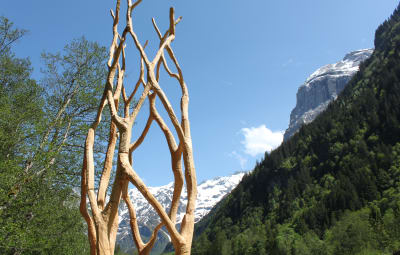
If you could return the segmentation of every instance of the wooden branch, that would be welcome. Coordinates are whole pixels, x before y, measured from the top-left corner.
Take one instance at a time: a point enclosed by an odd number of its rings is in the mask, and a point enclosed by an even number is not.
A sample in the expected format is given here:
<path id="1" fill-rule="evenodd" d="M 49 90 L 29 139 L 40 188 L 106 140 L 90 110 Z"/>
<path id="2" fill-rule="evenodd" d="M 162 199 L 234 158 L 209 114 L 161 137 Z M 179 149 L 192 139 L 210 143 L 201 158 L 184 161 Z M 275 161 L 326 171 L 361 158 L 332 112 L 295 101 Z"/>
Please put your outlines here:
<path id="1" fill-rule="evenodd" d="M 190 228 L 194 221 L 194 216 L 195 204 L 197 197 L 197 187 L 195 169 L 193 158 L 191 139 L 189 119 L 188 118 L 188 105 L 189 99 L 188 94 L 187 87 L 184 81 L 181 69 L 172 50 L 168 44 L 167 51 L 172 58 L 179 73 L 179 83 L 181 86 L 182 93 L 181 104 L 181 123 L 185 136 L 183 156 L 184 156 L 185 172 L 186 186 L 187 184 L 188 199 L 185 216 L 182 222 L 181 229 L 181 234 L 186 237 L 193 236 L 193 229 Z"/>
<path id="2" fill-rule="evenodd" d="M 168 99 L 155 78 L 155 77 L 150 74 L 150 78 L 153 83 L 153 89 L 158 95 L 172 122 L 180 140 L 183 144 L 184 150 L 183 149 L 185 168 L 185 179 L 187 180 L 188 198 L 187 212 L 183 220 L 184 224 L 182 225 L 181 232 L 185 238 L 191 237 L 193 233 L 193 229 L 190 229 L 194 221 L 194 215 L 195 201 L 197 197 L 196 181 L 193 158 L 191 148 L 191 142 L 190 133 L 185 134 L 178 120 Z M 174 172 L 175 184 L 176 192 L 174 192 L 174 197 L 170 212 L 170 216 L 172 220 L 176 220 L 176 213 L 179 203 L 179 199 L 183 183 L 183 179 L 180 166 L 180 154 L 178 159 L 177 155 L 173 161 L 176 165 L 172 167 Z M 184 107 L 188 101 L 188 97 L 183 97 L 183 103 Z"/>
<path id="3" fill-rule="evenodd" d="M 104 209 L 105 203 L 106 192 L 109 182 L 110 175 L 111 173 L 113 160 L 117 138 L 117 128 L 114 122 L 110 122 L 110 128 L 109 137 L 106 156 L 104 162 L 103 169 L 100 181 L 98 192 L 97 203 L 100 209 L 102 210 Z"/>
<path id="4" fill-rule="evenodd" d="M 119 62 L 117 65 L 118 69 L 117 84 L 116 88 L 114 92 L 114 96 L 113 97 L 115 106 L 118 111 L 118 109 L 119 101 L 122 89 L 124 76 L 125 72 L 125 67 L 124 63 L 122 69 L 119 64 Z M 124 51 L 125 50 L 121 51 L 124 52 Z"/>
<path id="5" fill-rule="evenodd" d="M 114 22 L 115 19 L 115 15 L 113 10 L 111 9 L 110 8 L 110 13 Z"/>
<path id="6" fill-rule="evenodd" d="M 136 1 L 133 5 L 129 5 L 129 12 L 131 12 L 132 13 L 134 9 L 135 7 L 136 9 L 136 5 L 137 7 L 139 3 L 140 4 L 142 0 L 140 0 Z"/>
<path id="7" fill-rule="evenodd" d="M 123 190 L 123 194 L 122 195 L 125 202 L 128 208 L 129 213 L 130 217 L 130 224 L 132 232 L 133 239 L 138 250 L 142 250 L 144 246 L 144 244 L 142 240 L 137 222 L 136 213 L 133 205 L 129 197 L 128 190 L 128 186 L 129 182 L 127 180 L 124 184 Z"/>
<path id="8" fill-rule="evenodd" d="M 117 128 L 114 122 L 110 122 L 110 130 L 108 143 L 106 157 L 104 161 L 103 169 L 100 181 L 97 198 L 97 203 L 100 209 L 103 210 L 105 201 L 107 186 L 108 188 L 112 166 L 115 150 L 117 139 L 118 138 L 117 133 Z M 117 85 L 114 94 L 113 101 L 117 111 L 118 109 L 119 101 L 121 92 L 123 85 L 123 81 L 125 70 L 125 65 L 121 68 L 119 64 L 117 64 L 118 68 L 118 76 Z M 123 56 L 124 60 L 124 50 L 122 50 Z"/>
<path id="9" fill-rule="evenodd" d="M 150 254 L 151 250 L 153 247 L 156 241 L 158 232 L 161 228 L 163 225 L 163 223 L 159 223 L 155 228 L 153 231 L 151 236 L 149 240 L 144 246 L 143 251 L 142 249 L 141 254 L 146 255 Z"/>
<path id="10" fill-rule="evenodd" d="M 169 102 L 167 100 L 161 88 L 156 84 L 154 87 L 168 113 L 173 124 L 178 134 L 180 141 L 183 142 L 183 156 L 185 168 L 185 176 L 188 195 L 188 201 L 184 218 L 181 225 L 181 233 L 183 237 L 188 238 L 193 235 L 193 230 L 191 226 L 194 221 L 194 215 L 195 203 L 197 196 L 197 188 L 196 179 L 191 140 L 190 127 L 188 116 L 188 105 L 189 99 L 187 87 L 183 78 L 182 71 L 169 43 L 165 47 L 170 57 L 174 63 L 178 71 L 178 75 L 174 75 L 169 69 L 164 58 L 163 62 L 165 69 L 170 76 L 177 78 L 181 87 L 182 94 L 181 101 L 181 125 L 178 124 L 172 113 Z M 175 34 L 174 26 L 171 26 L 173 22 L 173 10 L 170 10 L 170 29 L 165 34 Z M 160 44 L 163 44 L 163 38 L 160 38 Z M 155 21 L 153 25 L 154 27 Z"/>
<path id="11" fill-rule="evenodd" d="M 131 36 L 134 41 L 135 45 L 137 48 L 148 69 L 148 71 L 153 70 L 155 65 L 158 61 L 161 56 L 162 51 L 164 50 L 165 46 L 173 41 L 175 37 L 175 35 L 171 33 L 167 38 L 162 44 L 156 54 L 152 62 L 150 62 L 144 50 L 144 48 L 140 43 L 136 34 L 133 30 L 132 21 L 132 10 L 133 12 L 132 4 L 132 0 L 127 0 L 128 2 L 127 21 L 127 29 L 131 35 Z M 174 11 L 172 7 L 170 10 L 170 27 L 174 27 L 175 23 L 173 19 L 174 15 Z M 136 5 L 141 2 L 141 0 L 139 0 L 135 3 Z"/>
<path id="12" fill-rule="evenodd" d="M 170 21 L 170 27 L 169 29 L 170 35 L 175 35 L 175 23 L 174 12 L 174 8 L 172 7 L 171 6 L 169 15 Z"/>
<path id="13" fill-rule="evenodd" d="M 96 250 L 91 249 L 91 253 L 93 254 L 106 252 L 107 255 L 114 251 L 115 240 L 118 224 L 118 206 L 121 193 L 121 188 L 116 185 L 120 177 L 117 170 L 117 176 L 113 188 L 110 201 L 106 207 L 105 214 L 103 214 L 105 195 L 109 180 L 110 172 L 112 168 L 112 160 L 115 148 L 116 140 L 116 131 L 115 124 L 122 126 L 122 120 L 117 114 L 118 104 L 120 95 L 122 88 L 122 84 L 125 69 L 124 56 L 124 45 L 126 31 L 122 36 L 117 48 L 117 40 L 119 36 L 117 30 L 120 0 L 117 0 L 116 14 L 111 13 L 114 19 L 113 28 L 113 40 L 110 49 L 110 54 L 108 64 L 109 69 L 107 81 L 96 117 L 89 129 L 85 143 L 84 159 L 82 173 L 86 177 L 82 177 L 81 212 L 88 224 L 89 233 L 88 235 L 91 244 L 96 243 Z M 110 108 L 112 119 L 112 123 L 110 123 L 110 134 L 108 147 L 98 194 L 98 199 L 96 202 L 94 180 L 94 167 L 93 148 L 96 129 L 101 120 L 102 112 L 107 102 Z M 94 220 L 93 221 L 86 209 L 86 196 L 89 197 L 90 206 Z M 113 81 L 118 68 L 117 88 L 113 96 Z M 119 58 L 122 50 L 123 65 L 121 69 L 119 63 Z M 114 240 L 110 242 L 110 238 Z M 95 228 L 95 233 L 92 229 Z"/>
<path id="14" fill-rule="evenodd" d="M 157 35 L 158 35 L 160 40 L 162 39 L 162 36 L 160 31 L 158 27 L 154 18 L 152 18 L 152 22 L 153 26 L 156 31 Z"/>
<path id="15" fill-rule="evenodd" d="M 181 123 L 182 127 L 185 137 L 183 145 L 183 156 L 185 168 L 185 177 L 188 195 L 188 201 L 186 209 L 186 213 L 184 218 L 182 222 L 181 233 L 184 236 L 193 236 L 193 230 L 190 226 L 193 224 L 194 218 L 195 203 L 197 198 L 197 188 L 195 168 L 194 164 L 192 148 L 192 143 L 190 131 L 190 125 L 188 115 L 188 107 L 189 99 L 187 87 L 185 82 L 183 78 L 182 71 L 174 54 L 170 46 L 167 46 L 167 51 L 169 55 L 174 62 L 179 74 L 179 83 L 181 87 L 182 92 L 181 105 Z"/>
<path id="16" fill-rule="evenodd" d="M 116 62 L 114 58 L 111 65 L 109 64 L 110 69 L 109 74 L 109 81 L 112 81 L 105 87 L 96 116 L 89 129 L 85 143 L 84 157 L 82 170 L 81 191 L 81 201 L 80 210 L 88 225 L 88 238 L 90 239 L 91 249 L 91 254 L 97 254 L 97 245 L 95 250 L 92 244 L 97 243 L 98 239 L 97 232 L 93 229 L 104 221 L 101 216 L 100 209 L 97 205 L 94 188 L 94 165 L 93 150 L 95 131 L 101 120 L 101 116 L 104 108 L 106 105 L 108 99 L 109 105 L 114 105 L 114 111 L 115 109 L 114 101 L 109 95 L 110 89 L 112 92 L 112 84 L 113 76 L 115 73 Z M 114 38 L 116 37 L 116 27 L 118 23 L 119 4 L 119 0 L 117 2 L 117 15 L 114 15 Z M 86 199 L 88 195 L 90 204 L 90 205 L 94 220 L 90 216 L 87 210 Z M 111 63 L 112 56 L 114 56 L 115 40 L 113 42 L 110 48 L 110 58 L 109 63 Z"/>
<path id="17" fill-rule="evenodd" d="M 148 44 L 148 40 L 147 39 L 144 45 L 143 44 L 143 49 L 145 49 L 146 48 Z M 141 60 L 142 60 L 142 59 L 141 58 Z"/>
<path id="18" fill-rule="evenodd" d="M 140 76 L 138 80 L 135 85 L 135 87 L 133 91 L 127 101 L 127 103 L 130 103 L 137 91 L 141 83 L 142 84 L 144 85 L 146 83 L 143 83 L 144 75 L 144 69 L 142 72 L 142 65 L 141 68 Z"/>
<path id="19" fill-rule="evenodd" d="M 130 102 L 129 103 L 128 98 L 126 94 L 125 88 L 123 85 L 122 91 L 124 103 L 124 117 L 128 117 L 129 116 Z"/>
<path id="20" fill-rule="evenodd" d="M 156 31 L 156 32 L 158 35 L 160 40 L 168 34 L 169 34 L 169 30 L 167 30 L 167 32 L 163 35 L 165 36 L 162 36 L 160 31 L 156 23 L 154 18 L 152 18 L 152 22 L 153 26 Z M 175 22 L 175 26 L 182 20 L 182 16 L 180 16 Z"/>
<path id="21" fill-rule="evenodd" d="M 182 152 L 182 148 L 181 144 L 177 147 L 174 138 L 172 134 L 159 115 L 155 112 L 155 118 L 160 127 L 163 131 L 169 145 L 171 155 L 171 159 L 172 169 L 174 176 L 174 187 L 173 196 L 169 213 L 169 217 L 174 224 L 176 223 L 176 219 L 177 213 L 179 206 L 181 194 L 183 186 L 184 180 L 182 172 L 182 163 L 181 159 Z"/>
<path id="22" fill-rule="evenodd" d="M 158 124 L 160 128 L 163 132 L 167 142 L 171 155 L 172 169 L 174 176 L 174 189 L 173 196 L 169 213 L 169 216 L 172 222 L 176 223 L 176 217 L 180 201 L 181 194 L 183 185 L 182 162 L 181 163 L 182 148 L 181 144 L 177 146 L 175 139 L 172 133 L 158 112 L 156 108 L 155 101 L 155 93 L 149 97 L 150 101 L 150 111 L 152 115 Z"/>
<path id="23" fill-rule="evenodd" d="M 85 155 L 84 155 L 86 158 L 85 163 L 86 161 L 86 167 L 85 171 L 87 176 L 87 189 L 90 205 L 95 222 L 98 223 L 103 222 L 103 219 L 102 219 L 100 210 L 97 204 L 94 188 L 94 163 L 93 152 L 94 136 L 95 130 L 92 128 L 90 128 L 87 136 L 85 150 Z"/>
<path id="24" fill-rule="evenodd" d="M 152 62 L 151 63 L 151 67 L 155 68 L 154 67 L 157 62 L 158 62 L 161 57 L 166 46 L 170 44 L 175 38 L 175 36 L 174 34 L 170 34 L 161 44 L 161 45 L 154 58 Z"/>
<path id="25" fill-rule="evenodd" d="M 80 212 L 85 220 L 88 226 L 88 236 L 90 247 L 90 255 L 95 255 L 97 254 L 96 241 L 96 232 L 93 220 L 88 211 L 86 199 L 87 199 L 87 190 L 86 161 L 86 156 L 84 156 L 84 161 L 81 174 L 81 195 L 80 208 Z"/>
<path id="26" fill-rule="evenodd" d="M 135 120 L 143 104 L 149 93 L 151 88 L 152 88 L 152 84 L 151 83 L 147 83 L 146 86 L 145 86 L 141 96 L 138 101 L 134 109 L 133 110 L 132 114 L 130 116 L 130 121 L 133 123 Z"/>
<path id="27" fill-rule="evenodd" d="M 122 94 L 125 105 L 127 103 L 128 99 L 125 88 L 124 84 L 122 87 Z"/>
<path id="28" fill-rule="evenodd" d="M 172 49 L 170 45 L 169 44 L 166 48 L 167 51 L 170 57 L 173 61 L 178 72 L 179 80 L 181 86 L 182 86 L 181 82 L 182 83 L 184 82 L 183 78 L 182 71 L 176 58 Z"/>
<path id="29" fill-rule="evenodd" d="M 153 120 L 153 116 L 150 114 L 147 120 L 145 127 L 140 136 L 135 142 L 131 144 L 129 150 L 129 154 L 130 154 L 134 151 L 135 151 L 138 146 L 140 146 L 147 134 L 151 126 Z"/>
<path id="30" fill-rule="evenodd" d="M 122 194 L 122 190 L 123 184 L 126 180 L 123 176 L 122 170 L 120 166 L 120 162 L 118 162 L 115 179 L 113 185 L 112 190 L 109 201 L 104 211 L 103 212 L 103 216 L 107 216 L 107 228 L 109 235 L 108 239 L 115 240 L 118 228 L 118 224 L 119 222 L 118 217 L 118 213 L 119 205 Z M 111 241 L 111 249 L 113 252 L 115 243 Z"/>
<path id="31" fill-rule="evenodd" d="M 183 141 L 184 139 L 184 133 L 182 129 L 174 111 L 169 101 L 164 92 L 159 85 L 154 76 L 152 77 L 153 87 L 153 91 L 156 92 L 168 114 L 173 125 L 177 133 L 180 140 Z"/>
<path id="32" fill-rule="evenodd" d="M 167 64 L 167 62 L 165 58 L 165 57 L 164 53 L 162 57 L 162 62 L 164 67 L 166 71 L 171 77 L 176 78 L 179 82 L 180 78 L 179 74 L 173 73 L 169 68 Z"/>
<path id="33" fill-rule="evenodd" d="M 113 87 L 113 83 L 118 64 L 119 57 L 121 53 L 123 47 L 124 39 L 125 41 L 125 36 L 123 36 L 123 40 L 121 41 L 120 42 L 118 47 L 115 53 L 114 52 L 114 57 L 112 63 L 107 79 L 106 86 L 106 94 L 112 119 L 116 124 L 118 126 L 123 126 L 123 122 L 121 118 L 118 116 L 116 104 L 115 105 L 114 98 L 112 89 Z"/>
<path id="34" fill-rule="evenodd" d="M 112 63 L 112 59 L 114 58 L 115 48 L 117 46 L 118 32 L 119 15 L 120 11 L 120 0 L 117 0 L 116 7 L 116 11 L 114 15 L 114 11 L 110 10 L 112 18 L 113 18 L 113 38 L 109 51 L 109 59 L 107 64 L 109 68 L 110 69 L 111 69 Z"/>
<path id="35" fill-rule="evenodd" d="M 89 129 L 85 143 L 84 156 L 82 174 L 84 174 L 86 178 L 82 178 L 82 184 L 81 189 L 84 190 L 84 197 L 81 197 L 81 204 L 83 203 L 86 205 L 86 194 L 89 196 L 90 203 L 95 222 L 100 222 L 101 220 L 99 209 L 97 206 L 97 203 L 95 203 L 94 188 L 94 168 L 93 149 L 95 129 L 96 129 L 101 120 L 102 112 L 106 104 L 106 95 L 107 89 L 105 88 L 95 119 Z M 81 212 L 86 220 L 87 219 L 86 212 L 82 210 Z M 85 200 L 84 202 L 82 200 Z"/>
<path id="36" fill-rule="evenodd" d="M 181 87 L 182 93 L 181 105 L 182 115 L 182 119 L 186 119 L 188 115 L 187 107 L 188 97 L 188 93 L 186 85 L 183 79 L 182 71 L 170 46 L 170 43 L 169 43 L 163 47 L 165 47 L 169 55 L 173 61 L 179 73 L 177 74 L 172 73 L 167 64 L 164 54 L 162 54 L 162 59 L 164 67 L 168 74 L 172 77 L 176 78 L 179 82 Z M 160 86 L 156 83 L 154 87 L 168 113 L 173 124 L 179 136 L 180 140 L 183 140 L 183 135 L 185 129 L 186 131 L 188 127 L 187 124 L 183 125 L 183 120 L 182 121 L 182 128 L 177 120 L 172 108 Z M 179 23 L 182 17 L 181 17 L 174 22 L 174 11 L 172 7 L 170 10 L 170 28 L 165 32 L 164 38 L 168 34 L 172 34 L 171 29 L 175 27 L 175 25 Z M 159 36 L 160 40 L 160 49 L 164 43 L 159 30 L 154 19 L 152 19 L 153 26 Z M 185 98 L 183 104 L 182 103 L 182 98 Z"/>
<path id="37" fill-rule="evenodd" d="M 142 85 L 143 83 L 143 87 L 146 83 L 144 81 L 144 65 L 142 57 L 141 59 L 140 70 L 140 74 L 137 82 L 136 83 L 135 87 L 128 100 L 126 101 L 129 103 L 130 103 L 137 91 L 141 83 Z M 143 47 L 145 49 L 148 43 L 148 41 L 146 41 Z"/>
<path id="38" fill-rule="evenodd" d="M 182 76 L 182 71 L 177 60 L 171 47 L 170 44 L 166 45 L 166 49 L 170 57 L 173 61 L 178 71 L 178 75 L 171 72 L 167 64 L 164 54 L 163 55 L 163 63 L 165 68 L 167 72 L 170 76 L 175 78 L 179 80 L 180 85 L 186 87 L 186 84 L 184 84 L 183 75 Z M 170 33 L 171 26 L 166 32 L 162 38 L 161 33 L 157 26 L 155 21 L 153 17 L 152 22 L 154 27 L 159 37 L 160 41 L 160 46 L 163 41 L 163 39 L 167 34 L 171 34 Z M 175 21 L 175 25 L 176 25 L 181 21 L 182 17 L 180 17 Z M 182 94 L 187 94 L 187 89 L 186 90 L 185 88 L 186 92 Z M 170 13 L 170 17 L 171 19 L 171 15 Z"/>
<path id="39" fill-rule="evenodd" d="M 110 54 L 108 63 L 109 71 L 106 84 L 107 94 L 107 99 L 109 103 L 112 120 L 119 126 L 123 126 L 123 121 L 118 115 L 117 110 L 115 104 L 112 99 L 113 97 L 112 89 L 112 85 L 114 80 L 116 71 L 119 64 L 119 58 L 124 49 L 124 44 L 126 39 L 126 35 L 128 32 L 127 28 L 124 29 L 122 36 L 119 35 L 117 30 L 118 20 L 119 14 L 120 0 L 117 0 L 116 13 L 113 26 L 113 41 L 110 47 Z M 121 38 L 117 48 L 116 47 L 118 38 Z M 137 1 L 140 2 L 141 0 Z M 123 61 L 124 63 L 124 58 Z"/>
<path id="40" fill-rule="evenodd" d="M 148 58 L 144 50 L 144 48 L 140 43 L 136 34 L 133 30 L 132 21 L 132 12 L 134 8 L 132 4 L 132 0 L 127 0 L 128 6 L 128 8 L 126 16 L 126 22 L 127 26 L 126 28 L 129 33 L 134 41 L 135 45 L 139 52 L 146 65 L 148 68 L 151 67 L 151 63 Z M 142 0 L 138 0 L 135 4 L 136 4 L 136 7 L 141 1 Z"/>
<path id="41" fill-rule="evenodd" d="M 152 233 L 151 237 L 147 243 L 144 243 L 140 235 L 139 227 L 137 223 L 137 219 L 135 210 L 132 202 L 129 197 L 128 190 L 128 186 L 129 182 L 126 181 L 124 184 L 123 191 L 123 198 L 128 208 L 128 210 L 130 217 L 130 224 L 132 232 L 133 239 L 138 250 L 140 255 L 149 254 L 151 250 L 155 243 L 157 236 L 158 232 L 161 228 L 163 225 L 162 223 L 158 224 Z"/>
<path id="42" fill-rule="evenodd" d="M 126 69 L 126 60 L 125 51 L 126 45 L 124 45 L 122 49 L 122 69 L 124 73 Z"/>
<path id="43" fill-rule="evenodd" d="M 175 225 L 170 219 L 160 203 L 156 199 L 151 193 L 141 179 L 136 173 L 133 169 L 129 162 L 128 153 L 121 153 L 119 156 L 121 161 L 121 165 L 124 170 L 124 172 L 128 177 L 129 181 L 139 190 L 146 200 L 150 203 L 157 213 L 171 235 L 171 238 L 179 243 L 183 243 L 185 242 L 180 233 L 176 230 Z"/>
<path id="44" fill-rule="evenodd" d="M 163 55 L 160 60 L 158 62 L 156 68 L 156 78 L 157 82 L 159 82 L 160 74 L 161 61 L 162 62 L 161 60 L 163 59 Z"/>
<path id="45" fill-rule="evenodd" d="M 155 95 L 157 94 L 153 94 L 149 97 L 150 103 L 150 110 L 151 114 L 158 124 L 161 130 L 162 130 L 167 141 L 168 146 L 171 153 L 172 153 L 176 151 L 178 147 L 174 137 L 172 133 L 158 112 L 156 108 L 155 101 Z"/>
<path id="46" fill-rule="evenodd" d="M 171 156 L 172 156 L 172 168 L 174 176 L 174 186 L 173 197 L 171 203 L 171 207 L 169 212 L 169 216 L 172 222 L 176 223 L 177 212 L 178 212 L 180 200 L 181 195 L 184 182 L 184 179 L 182 171 L 182 148 L 180 144 L 178 148 Z"/>

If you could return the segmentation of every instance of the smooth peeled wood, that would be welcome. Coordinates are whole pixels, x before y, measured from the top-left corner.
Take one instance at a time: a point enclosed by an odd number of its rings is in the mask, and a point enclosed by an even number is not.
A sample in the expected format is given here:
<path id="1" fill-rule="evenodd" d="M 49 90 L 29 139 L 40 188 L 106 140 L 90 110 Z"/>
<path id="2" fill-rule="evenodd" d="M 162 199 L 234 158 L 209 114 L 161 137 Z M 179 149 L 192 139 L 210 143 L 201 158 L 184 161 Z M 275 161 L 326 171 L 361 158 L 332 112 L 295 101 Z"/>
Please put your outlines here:
<path id="1" fill-rule="evenodd" d="M 170 11 L 170 25 L 167 31 L 162 35 L 154 19 L 152 20 L 154 28 L 160 40 L 159 48 L 151 62 L 145 53 L 146 43 L 142 45 L 133 29 L 132 20 L 132 13 L 142 0 L 134 2 L 127 0 L 126 21 L 122 34 L 117 31 L 120 18 L 120 0 L 116 0 L 116 9 L 111 14 L 113 21 L 113 38 L 109 53 L 107 81 L 96 117 L 88 131 L 85 146 L 81 180 L 81 200 L 80 211 L 88 225 L 88 234 L 91 250 L 91 255 L 114 255 L 115 244 L 118 227 L 118 208 L 121 198 L 127 205 L 130 217 L 130 225 L 134 242 L 140 255 L 149 254 L 155 243 L 158 231 L 164 226 L 169 232 L 176 254 L 190 254 L 194 225 L 194 213 L 197 194 L 197 186 L 188 113 L 189 98 L 188 91 L 182 72 L 171 46 L 172 42 L 175 38 L 175 26 L 180 22 L 181 18 L 175 20 L 173 7 Z M 174 177 L 174 191 L 169 213 L 164 209 L 137 174 L 132 165 L 134 151 L 142 144 L 153 122 L 159 126 L 166 139 L 171 158 L 171 167 Z M 140 235 L 134 206 L 128 195 L 128 183 L 134 184 L 160 217 L 160 222 L 155 228 L 148 242 L 144 243 Z M 96 129 L 101 121 L 103 110 L 107 105 L 111 114 L 111 121 L 106 155 L 99 184 L 95 186 L 95 167 L 93 155 L 93 148 Z M 126 68 L 125 57 L 125 44 L 129 35 L 140 54 L 140 74 L 131 94 L 127 96 L 124 81 L 124 76 Z M 182 94 L 180 101 L 181 105 L 180 112 L 180 121 L 159 83 L 160 69 L 162 64 L 166 72 L 179 83 Z M 136 141 L 131 143 L 134 122 L 143 105 L 149 99 L 149 115 L 145 127 Z M 184 183 L 188 193 L 188 201 L 185 214 L 179 230 L 175 226 L 179 203 Z M 157 110 L 156 105 L 157 97 L 165 109 L 179 141 L 177 142 L 172 132 Z M 172 73 L 167 64 L 165 50 L 175 66 L 178 73 Z M 142 84 L 143 90 L 132 111 L 130 104 Z M 118 112 L 121 96 L 123 100 L 124 115 L 120 117 Z M 110 200 L 106 203 L 106 191 L 111 186 Z M 118 154 L 116 168 L 112 166 L 116 150 Z M 110 177 L 115 168 L 115 179 L 110 185 Z"/>

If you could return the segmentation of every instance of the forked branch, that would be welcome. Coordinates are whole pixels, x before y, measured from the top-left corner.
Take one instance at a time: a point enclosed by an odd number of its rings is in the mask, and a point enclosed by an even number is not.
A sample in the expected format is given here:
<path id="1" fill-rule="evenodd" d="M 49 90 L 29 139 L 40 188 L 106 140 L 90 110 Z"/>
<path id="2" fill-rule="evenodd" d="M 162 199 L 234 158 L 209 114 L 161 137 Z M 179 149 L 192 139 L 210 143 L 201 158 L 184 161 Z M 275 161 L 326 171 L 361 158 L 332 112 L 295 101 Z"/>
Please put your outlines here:
<path id="1" fill-rule="evenodd" d="M 121 34 L 117 31 L 120 18 L 120 0 L 116 0 L 115 12 L 111 10 L 111 16 L 113 20 L 113 38 L 110 48 L 106 84 L 96 117 L 89 129 L 85 145 L 81 184 L 82 188 L 80 210 L 88 225 L 88 235 L 92 255 L 110 255 L 114 253 L 115 243 L 118 226 L 118 206 L 122 197 L 127 205 L 130 217 L 130 223 L 134 241 L 140 255 L 149 254 L 155 242 L 160 229 L 164 225 L 169 233 L 177 254 L 190 254 L 194 223 L 194 210 L 197 193 L 197 188 L 188 115 L 188 94 L 186 85 L 183 78 L 182 71 L 170 45 L 175 40 L 176 26 L 182 18 L 175 20 L 173 7 L 169 11 L 169 29 L 162 35 L 154 20 L 153 25 L 160 40 L 159 46 L 152 61 L 147 57 L 145 50 L 147 42 L 142 45 L 133 29 L 132 13 L 142 0 L 135 1 L 127 0 L 126 24 Z M 167 142 L 171 158 L 171 167 L 174 177 L 174 190 L 170 210 L 168 214 L 150 191 L 132 167 L 133 158 L 132 154 L 143 142 L 148 134 L 154 120 L 163 133 Z M 140 236 L 134 205 L 129 197 L 128 188 L 129 183 L 133 184 L 151 205 L 160 217 L 161 223 L 156 226 L 149 241 L 145 244 Z M 111 115 L 110 130 L 106 154 L 101 177 L 96 195 L 93 147 L 96 129 L 100 123 L 103 110 L 108 105 Z M 125 50 L 128 33 L 133 40 L 134 44 L 140 55 L 140 71 L 138 79 L 132 88 L 132 93 L 128 96 L 124 78 L 126 67 L 126 57 Z M 181 102 L 181 117 L 179 121 L 170 102 L 159 83 L 161 64 L 170 76 L 178 81 L 182 91 Z M 149 115 L 145 126 L 136 141 L 131 143 L 133 125 L 139 112 L 147 99 L 149 99 Z M 188 194 L 188 202 L 180 231 L 175 227 L 179 202 L 185 181 Z M 166 111 L 174 130 L 177 135 L 177 139 L 157 110 L 156 105 L 157 96 Z M 115 178 L 112 186 L 109 202 L 105 204 L 106 192 L 110 184 L 110 175 L 115 168 Z M 165 54 L 165 49 L 176 67 L 177 73 L 173 73 L 168 66 Z M 143 89 L 131 113 L 130 106 L 142 83 Z M 123 99 L 124 116 L 119 116 L 118 112 L 121 95 Z M 114 155 L 118 145 L 117 167 L 113 167 Z M 90 206 L 86 205 L 88 197 Z"/>

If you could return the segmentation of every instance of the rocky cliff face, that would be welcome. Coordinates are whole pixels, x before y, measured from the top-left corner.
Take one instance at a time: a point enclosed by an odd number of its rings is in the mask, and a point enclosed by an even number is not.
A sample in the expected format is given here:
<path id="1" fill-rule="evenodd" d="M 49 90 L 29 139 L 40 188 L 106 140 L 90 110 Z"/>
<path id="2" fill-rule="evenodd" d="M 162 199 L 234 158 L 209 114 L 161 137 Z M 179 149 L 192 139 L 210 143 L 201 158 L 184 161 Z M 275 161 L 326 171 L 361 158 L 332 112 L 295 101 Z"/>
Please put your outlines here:
<path id="1" fill-rule="evenodd" d="M 294 134 L 295 134 L 302 125 L 312 122 L 318 114 L 325 110 L 329 103 L 337 98 L 337 96 L 343 89 L 353 76 L 359 69 L 360 63 L 370 57 L 374 49 L 365 49 L 363 50 L 354 51 L 346 55 L 342 61 L 334 64 L 329 64 L 318 69 L 308 78 L 304 84 L 299 87 L 297 94 L 297 100 L 295 108 L 291 111 L 289 127 L 284 134 L 284 140 L 289 139 Z"/>
<path id="2" fill-rule="evenodd" d="M 223 197 L 235 188 L 245 174 L 241 172 L 229 176 L 216 178 L 203 182 L 198 185 L 198 195 L 195 214 L 195 222 L 197 222 L 209 212 L 216 203 L 220 201 Z M 143 240 L 147 241 L 151 235 L 154 228 L 160 221 L 157 214 L 136 188 L 132 188 L 128 192 L 136 210 L 137 217 L 140 230 Z M 126 205 L 122 202 L 119 209 L 120 220 L 117 238 L 117 244 L 126 252 L 130 252 L 134 247 L 129 221 L 129 213 Z M 172 200 L 173 190 L 173 182 L 160 187 L 149 187 L 150 192 L 154 195 L 167 211 Z M 152 254 L 160 254 L 170 240 L 166 230 L 161 228 L 157 241 L 153 249 Z M 185 213 L 187 198 L 187 192 L 184 190 L 178 211 L 177 222 L 180 223 Z"/>

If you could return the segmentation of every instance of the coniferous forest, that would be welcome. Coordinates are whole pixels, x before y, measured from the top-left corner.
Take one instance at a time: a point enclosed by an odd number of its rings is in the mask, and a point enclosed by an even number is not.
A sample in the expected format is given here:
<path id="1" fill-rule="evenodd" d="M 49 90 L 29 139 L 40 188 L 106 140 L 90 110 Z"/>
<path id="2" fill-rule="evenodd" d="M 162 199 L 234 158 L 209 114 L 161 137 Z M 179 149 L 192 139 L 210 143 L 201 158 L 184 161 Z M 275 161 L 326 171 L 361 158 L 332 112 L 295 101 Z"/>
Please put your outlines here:
<path id="1" fill-rule="evenodd" d="M 368 60 L 361 64 L 360 69 L 337 99 L 312 123 L 301 128 L 299 132 L 257 164 L 252 172 L 246 175 L 236 189 L 215 207 L 211 213 L 196 225 L 196 235 L 194 243 L 193 254 L 380 254 L 399 254 L 400 248 L 400 5 L 390 18 L 376 30 L 374 53 Z"/>

